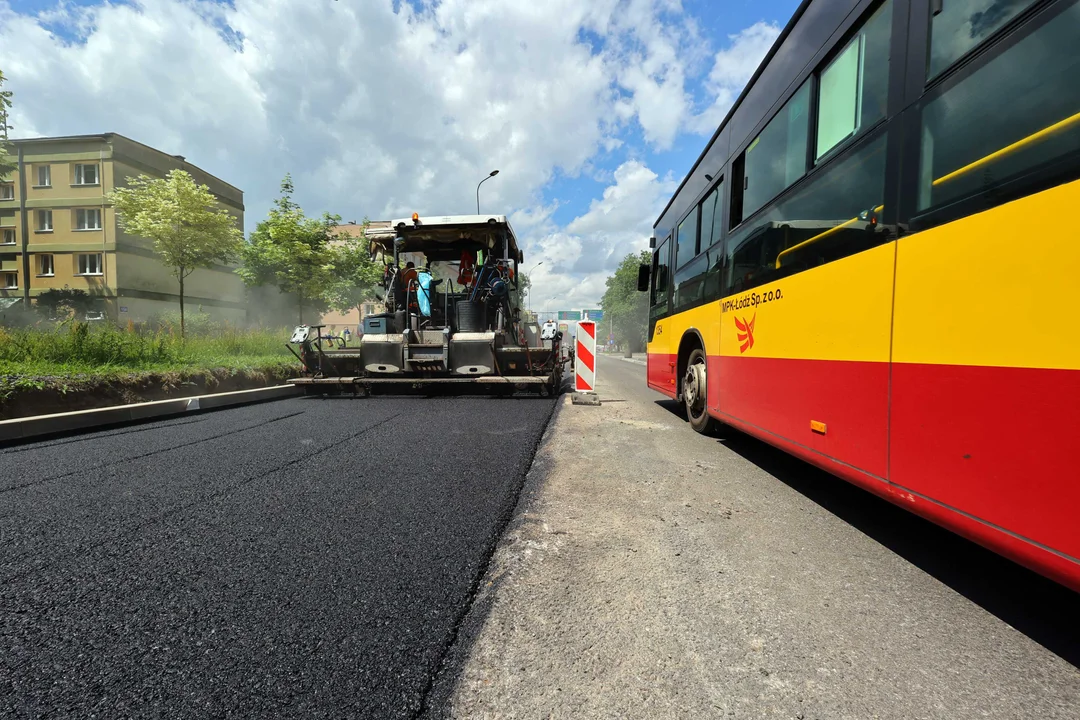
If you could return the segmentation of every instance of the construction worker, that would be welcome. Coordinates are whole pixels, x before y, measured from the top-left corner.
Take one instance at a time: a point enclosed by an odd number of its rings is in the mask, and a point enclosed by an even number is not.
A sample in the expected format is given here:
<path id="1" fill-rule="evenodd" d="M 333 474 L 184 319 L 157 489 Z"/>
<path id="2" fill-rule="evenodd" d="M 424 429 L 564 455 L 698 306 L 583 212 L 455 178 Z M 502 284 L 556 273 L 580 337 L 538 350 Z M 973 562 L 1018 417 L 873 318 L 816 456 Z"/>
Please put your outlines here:
<path id="1" fill-rule="evenodd" d="M 463 251 L 461 257 L 457 282 L 461 286 L 466 289 L 472 284 L 475 278 L 475 272 L 476 258 L 475 254 L 469 251 Z"/>

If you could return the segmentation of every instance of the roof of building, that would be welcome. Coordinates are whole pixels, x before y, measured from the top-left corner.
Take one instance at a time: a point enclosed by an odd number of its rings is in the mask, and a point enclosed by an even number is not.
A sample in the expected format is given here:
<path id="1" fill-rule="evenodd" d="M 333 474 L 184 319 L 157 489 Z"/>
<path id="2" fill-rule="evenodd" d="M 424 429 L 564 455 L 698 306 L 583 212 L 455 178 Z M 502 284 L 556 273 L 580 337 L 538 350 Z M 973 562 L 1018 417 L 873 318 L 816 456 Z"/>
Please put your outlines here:
<path id="1" fill-rule="evenodd" d="M 65 136 L 56 136 L 14 139 L 9 141 L 14 145 L 57 142 L 79 142 L 94 141 L 109 142 L 115 137 L 140 146 L 163 156 L 179 161 L 196 169 L 207 176 L 233 189 L 242 194 L 244 192 L 239 188 L 206 171 L 205 169 L 186 160 L 185 155 L 171 154 L 140 142 L 119 133 L 107 132 L 108 133 Z"/>

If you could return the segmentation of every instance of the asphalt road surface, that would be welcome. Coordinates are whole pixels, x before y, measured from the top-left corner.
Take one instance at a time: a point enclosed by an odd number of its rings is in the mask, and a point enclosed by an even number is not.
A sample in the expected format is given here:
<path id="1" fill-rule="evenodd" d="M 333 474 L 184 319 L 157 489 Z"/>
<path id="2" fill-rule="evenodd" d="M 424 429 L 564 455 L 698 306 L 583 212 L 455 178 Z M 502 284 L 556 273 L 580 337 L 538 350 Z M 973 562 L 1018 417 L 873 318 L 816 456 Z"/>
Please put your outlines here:
<path id="1" fill-rule="evenodd" d="M 418 715 L 513 505 L 555 401 L 538 399 L 376 398 L 368 399 L 294 399 L 0 450 L 0 717 L 412 717 Z"/>

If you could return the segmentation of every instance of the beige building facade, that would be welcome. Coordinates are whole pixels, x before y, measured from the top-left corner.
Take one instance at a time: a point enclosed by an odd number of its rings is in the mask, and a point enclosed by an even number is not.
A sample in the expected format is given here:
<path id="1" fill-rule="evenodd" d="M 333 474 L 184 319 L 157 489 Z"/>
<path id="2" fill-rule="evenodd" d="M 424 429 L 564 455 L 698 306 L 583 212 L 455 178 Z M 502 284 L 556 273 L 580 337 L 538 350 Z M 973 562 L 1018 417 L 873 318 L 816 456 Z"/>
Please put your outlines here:
<path id="1" fill-rule="evenodd" d="M 207 185 L 220 204 L 235 218 L 238 227 L 243 229 L 243 191 L 188 163 L 184 157 L 170 155 L 114 133 L 98 135 L 13 140 L 18 168 L 14 176 L 0 179 L 0 306 L 32 302 L 42 293 L 55 288 L 80 289 L 99 298 L 102 309 L 113 322 L 143 322 L 179 309 L 179 285 L 170 268 L 161 263 L 151 241 L 128 235 L 119 229 L 113 209 L 106 200 L 109 192 L 141 174 L 163 178 L 171 169 L 184 169 L 200 184 Z M 217 319 L 239 323 L 246 319 L 245 287 L 231 266 L 197 270 L 185 280 L 185 305 L 189 312 L 204 311 Z"/>
<path id="2" fill-rule="evenodd" d="M 320 323 L 326 325 L 328 329 L 335 334 L 339 334 L 347 327 L 351 333 L 356 334 L 366 315 L 385 312 L 385 304 L 372 301 L 344 313 L 336 311 L 332 311 L 322 316 Z M 364 226 L 353 222 L 335 226 L 335 232 L 360 238 L 364 237 Z M 367 226 L 369 230 L 388 230 L 391 225 L 391 221 L 369 221 Z"/>

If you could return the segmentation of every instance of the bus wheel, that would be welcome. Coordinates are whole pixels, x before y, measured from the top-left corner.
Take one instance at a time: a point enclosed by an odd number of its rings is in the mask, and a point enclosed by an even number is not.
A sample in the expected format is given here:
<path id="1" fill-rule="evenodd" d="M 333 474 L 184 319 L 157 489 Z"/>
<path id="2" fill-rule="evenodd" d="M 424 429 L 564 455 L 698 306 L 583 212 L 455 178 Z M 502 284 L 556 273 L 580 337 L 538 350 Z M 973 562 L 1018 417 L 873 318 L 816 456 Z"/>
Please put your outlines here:
<path id="1" fill-rule="evenodd" d="M 711 431 L 713 424 L 712 419 L 707 412 L 706 403 L 707 383 L 706 360 L 704 352 L 700 349 L 695 349 L 690 356 L 683 382 L 682 392 L 688 419 L 692 428 L 697 432 L 706 434 Z"/>

